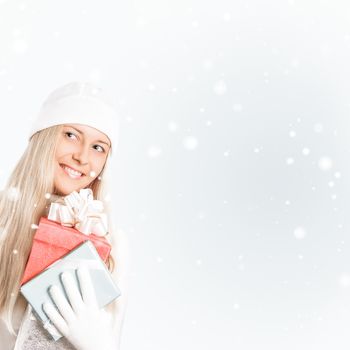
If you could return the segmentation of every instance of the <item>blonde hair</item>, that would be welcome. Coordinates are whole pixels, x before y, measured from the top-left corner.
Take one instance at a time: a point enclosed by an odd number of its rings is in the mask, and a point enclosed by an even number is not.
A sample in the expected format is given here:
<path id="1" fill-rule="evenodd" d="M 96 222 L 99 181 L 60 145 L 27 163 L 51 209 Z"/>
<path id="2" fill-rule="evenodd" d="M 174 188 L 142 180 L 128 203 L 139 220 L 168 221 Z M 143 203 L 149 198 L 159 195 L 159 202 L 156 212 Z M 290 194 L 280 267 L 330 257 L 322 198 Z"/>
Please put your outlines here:
<path id="1" fill-rule="evenodd" d="M 51 201 L 46 194 L 54 194 L 54 162 L 56 149 L 64 126 L 60 125 L 41 130 L 32 136 L 27 147 L 10 176 L 0 198 L 0 315 L 11 334 L 15 335 L 12 319 L 15 303 L 19 293 L 21 279 L 31 250 L 35 228 L 33 224 L 38 225 L 40 218 L 45 215 Z M 97 178 L 87 186 L 93 190 L 94 198 L 103 201 L 108 193 L 108 171 L 108 156 L 104 168 Z M 109 220 L 109 227 L 113 229 L 111 218 L 111 204 L 104 201 L 104 208 Z M 111 272 L 114 268 L 114 260 L 111 254 L 106 264 Z M 107 237 L 111 235 L 111 231 Z"/>

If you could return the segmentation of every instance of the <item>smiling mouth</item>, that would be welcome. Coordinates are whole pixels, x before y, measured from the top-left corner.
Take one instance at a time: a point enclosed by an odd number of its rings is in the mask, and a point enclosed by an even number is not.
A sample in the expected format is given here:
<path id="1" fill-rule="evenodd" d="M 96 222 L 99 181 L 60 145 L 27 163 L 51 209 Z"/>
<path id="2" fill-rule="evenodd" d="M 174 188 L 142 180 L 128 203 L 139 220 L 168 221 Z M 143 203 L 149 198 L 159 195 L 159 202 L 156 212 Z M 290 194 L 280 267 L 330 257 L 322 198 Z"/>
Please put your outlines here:
<path id="1" fill-rule="evenodd" d="M 86 175 L 82 173 L 72 169 L 69 167 L 63 164 L 60 164 L 60 166 L 65 173 L 71 178 L 73 179 L 77 179 L 81 178 Z"/>

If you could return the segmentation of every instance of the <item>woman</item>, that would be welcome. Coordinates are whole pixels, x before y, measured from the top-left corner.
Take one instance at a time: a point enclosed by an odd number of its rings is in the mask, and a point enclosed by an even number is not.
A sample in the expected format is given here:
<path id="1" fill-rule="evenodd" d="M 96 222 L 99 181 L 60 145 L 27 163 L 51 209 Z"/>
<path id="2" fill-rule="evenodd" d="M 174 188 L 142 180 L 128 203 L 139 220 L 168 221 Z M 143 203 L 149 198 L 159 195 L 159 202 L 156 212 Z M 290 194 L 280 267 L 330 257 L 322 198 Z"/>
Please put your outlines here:
<path id="1" fill-rule="evenodd" d="M 122 231 L 116 230 L 111 219 L 110 186 L 109 162 L 117 144 L 117 125 L 115 111 L 99 89 L 90 83 L 73 82 L 65 85 L 52 92 L 45 101 L 32 128 L 28 146 L 9 178 L 0 198 L 0 341 L 2 350 L 68 349 L 88 350 L 94 349 L 119 350 L 121 333 L 126 307 L 126 274 L 128 262 L 127 241 Z M 36 226 L 42 216 L 46 216 L 51 202 L 83 188 L 90 188 L 93 192 L 94 199 L 104 201 L 104 211 L 108 214 L 109 232 L 107 236 L 112 248 L 107 264 L 117 285 L 121 291 L 121 295 L 103 310 L 98 310 L 88 299 L 87 295 L 93 295 L 93 287 L 86 270 L 79 271 L 80 282 L 84 282 L 86 295 L 81 295 L 75 284 L 67 282 L 65 286 L 67 295 L 76 300 L 63 300 L 63 296 L 51 289 L 50 293 L 58 308 L 59 313 L 47 304 L 42 307 L 52 322 L 64 336 L 56 342 L 52 340 L 41 324 L 33 315 L 32 308 L 19 293 L 20 283 L 31 248 Z"/>

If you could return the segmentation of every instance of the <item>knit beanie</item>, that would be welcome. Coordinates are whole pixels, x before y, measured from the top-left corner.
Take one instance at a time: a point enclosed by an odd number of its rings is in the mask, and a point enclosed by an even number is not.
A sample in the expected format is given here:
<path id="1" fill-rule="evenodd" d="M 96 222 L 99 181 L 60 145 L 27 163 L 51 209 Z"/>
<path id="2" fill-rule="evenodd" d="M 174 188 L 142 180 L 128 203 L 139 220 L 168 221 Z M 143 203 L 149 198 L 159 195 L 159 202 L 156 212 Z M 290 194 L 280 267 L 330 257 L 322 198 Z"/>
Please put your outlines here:
<path id="1" fill-rule="evenodd" d="M 111 152 L 117 148 L 119 125 L 117 118 L 117 113 L 109 99 L 100 88 L 89 82 L 82 82 L 74 81 L 57 88 L 49 94 L 39 110 L 39 113 L 31 128 L 29 138 L 30 139 L 32 135 L 41 130 L 50 127 L 63 124 L 80 124 L 92 127 L 105 134 L 109 139 L 111 143 Z"/>

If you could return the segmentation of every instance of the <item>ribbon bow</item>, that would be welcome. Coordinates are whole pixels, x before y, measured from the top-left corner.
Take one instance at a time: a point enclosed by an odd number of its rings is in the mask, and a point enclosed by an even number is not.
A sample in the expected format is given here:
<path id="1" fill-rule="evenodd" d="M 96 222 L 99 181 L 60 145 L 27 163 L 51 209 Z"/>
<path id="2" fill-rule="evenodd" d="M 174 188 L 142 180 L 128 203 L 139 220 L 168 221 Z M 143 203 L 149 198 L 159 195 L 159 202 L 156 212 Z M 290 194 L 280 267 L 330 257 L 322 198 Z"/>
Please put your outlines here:
<path id="1" fill-rule="evenodd" d="M 52 203 L 49 210 L 48 219 L 61 223 L 61 225 L 75 228 L 84 234 L 89 235 L 92 233 L 98 236 L 105 236 L 108 232 L 108 225 L 106 213 L 103 213 L 104 207 L 102 201 L 93 199 L 93 191 L 89 188 L 87 189 L 82 189 L 78 192 L 74 191 L 70 194 Z"/>

